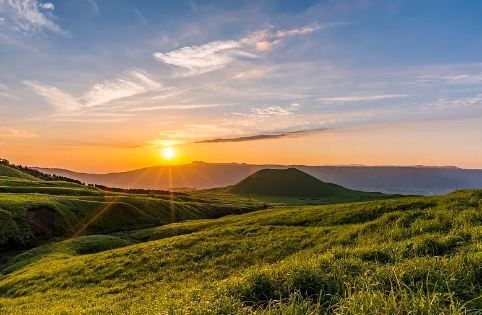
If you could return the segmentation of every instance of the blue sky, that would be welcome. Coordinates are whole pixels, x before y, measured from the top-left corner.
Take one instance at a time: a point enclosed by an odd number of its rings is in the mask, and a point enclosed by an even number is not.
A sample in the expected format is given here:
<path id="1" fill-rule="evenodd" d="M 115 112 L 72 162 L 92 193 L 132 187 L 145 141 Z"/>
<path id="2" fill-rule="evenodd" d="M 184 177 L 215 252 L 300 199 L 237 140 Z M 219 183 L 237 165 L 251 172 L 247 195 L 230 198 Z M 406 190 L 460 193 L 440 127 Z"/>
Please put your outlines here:
<path id="1" fill-rule="evenodd" d="M 73 147 L 87 151 L 99 146 L 120 149 L 152 148 L 164 144 L 190 145 L 199 141 L 220 139 L 217 148 L 233 139 L 254 137 L 258 135 L 277 135 L 269 142 L 273 150 L 260 153 L 253 161 L 269 161 L 275 146 L 285 146 L 289 138 L 296 136 L 298 155 L 292 159 L 302 162 L 315 143 L 323 144 L 325 131 L 342 134 L 350 131 L 370 148 L 372 133 L 409 124 L 413 130 L 421 130 L 414 149 L 426 147 L 433 138 L 423 136 L 427 124 L 434 124 L 432 132 L 441 136 L 451 132 L 466 140 L 459 156 L 452 154 L 453 142 L 433 149 L 439 160 L 420 158 L 420 163 L 449 164 L 481 167 L 482 153 L 474 144 L 482 139 L 482 1 L 156 1 L 80 0 L 47 1 L 35 0 L 0 0 L 0 149 L 14 159 L 26 162 L 30 158 L 24 149 L 36 144 L 46 149 L 41 159 L 33 161 L 42 165 L 57 163 L 46 151 L 65 151 L 64 159 L 76 152 Z M 373 163 L 417 163 L 417 150 L 398 161 L 387 136 L 385 146 L 376 150 L 387 159 Z M 353 162 L 371 163 L 370 157 L 360 158 L 364 152 L 353 152 Z M 337 162 L 335 158 L 325 159 L 321 151 L 315 152 L 320 164 Z"/>

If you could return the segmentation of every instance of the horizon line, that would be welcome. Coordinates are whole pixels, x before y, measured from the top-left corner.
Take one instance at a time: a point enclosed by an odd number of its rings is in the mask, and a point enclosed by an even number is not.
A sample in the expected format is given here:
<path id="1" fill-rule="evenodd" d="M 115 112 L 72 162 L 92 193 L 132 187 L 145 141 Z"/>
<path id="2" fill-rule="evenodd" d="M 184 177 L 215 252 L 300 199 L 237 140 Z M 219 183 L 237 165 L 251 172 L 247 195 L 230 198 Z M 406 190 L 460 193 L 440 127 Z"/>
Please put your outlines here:
<path id="1" fill-rule="evenodd" d="M 180 167 L 195 164 L 207 164 L 230 165 L 244 165 L 260 167 L 266 166 L 267 167 L 273 166 L 282 167 L 374 167 L 372 168 L 379 167 L 417 168 L 439 168 L 448 169 L 471 170 L 482 170 L 482 167 L 478 168 L 468 168 L 451 165 L 424 165 L 420 164 L 410 165 L 404 165 L 382 164 L 378 165 L 356 164 L 279 164 L 263 163 L 259 164 L 255 163 L 237 162 L 214 162 L 197 161 L 193 161 L 186 163 L 169 165 L 163 164 L 154 165 L 132 169 L 108 172 L 99 172 L 77 171 L 72 169 L 60 167 L 34 166 L 26 166 L 34 169 L 55 170 L 53 169 L 68 171 L 81 174 L 98 175 L 107 175 L 112 174 L 125 173 L 159 167 Z"/>

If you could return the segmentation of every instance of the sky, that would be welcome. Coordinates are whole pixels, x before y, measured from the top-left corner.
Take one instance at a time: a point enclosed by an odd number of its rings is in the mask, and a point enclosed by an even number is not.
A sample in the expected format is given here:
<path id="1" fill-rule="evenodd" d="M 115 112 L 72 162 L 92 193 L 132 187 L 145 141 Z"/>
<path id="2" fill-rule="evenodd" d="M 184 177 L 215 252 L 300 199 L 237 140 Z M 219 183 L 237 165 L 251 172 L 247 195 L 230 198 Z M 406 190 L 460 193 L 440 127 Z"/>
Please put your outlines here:
<path id="1" fill-rule="evenodd" d="M 18 164 L 47 167 L 57 167 L 86 172 L 112 172 L 169 163 L 183 164 L 193 161 L 326 165 L 354 164 L 375 165 L 425 165 L 482 168 L 482 11 L 482 2 L 474 0 L 404 1 L 307 1 L 180 0 L 174 1 L 82 0 L 0 0 L 0 156 Z M 160 153 L 164 146 L 174 147 L 177 158 L 166 162 Z"/>

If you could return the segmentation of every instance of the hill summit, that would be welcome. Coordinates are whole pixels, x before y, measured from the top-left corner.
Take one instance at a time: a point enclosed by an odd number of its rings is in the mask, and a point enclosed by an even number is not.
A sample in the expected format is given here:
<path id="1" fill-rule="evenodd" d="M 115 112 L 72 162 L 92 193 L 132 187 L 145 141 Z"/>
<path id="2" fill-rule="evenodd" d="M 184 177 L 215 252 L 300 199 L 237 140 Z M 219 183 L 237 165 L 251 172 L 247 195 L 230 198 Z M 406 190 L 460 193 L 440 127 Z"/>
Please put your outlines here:
<path id="1" fill-rule="evenodd" d="M 286 169 L 264 169 L 257 172 L 246 178 L 237 184 L 228 189 L 228 192 L 241 195 L 255 195 L 285 197 L 304 197 L 315 198 L 332 196 L 349 195 L 362 192 L 354 191 L 332 183 L 326 183 L 306 173 L 295 168 L 290 168 Z"/>

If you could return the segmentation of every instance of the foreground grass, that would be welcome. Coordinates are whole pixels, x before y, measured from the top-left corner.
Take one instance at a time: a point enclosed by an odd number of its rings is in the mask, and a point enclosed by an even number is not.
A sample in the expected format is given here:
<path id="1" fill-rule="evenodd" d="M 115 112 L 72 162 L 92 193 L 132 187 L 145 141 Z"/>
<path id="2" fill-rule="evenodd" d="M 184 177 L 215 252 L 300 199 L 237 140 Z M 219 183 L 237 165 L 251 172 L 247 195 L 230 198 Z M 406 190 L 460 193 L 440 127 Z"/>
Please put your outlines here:
<path id="1" fill-rule="evenodd" d="M 463 191 L 440 197 L 412 198 L 337 205 L 282 207 L 212 220 L 201 220 L 178 223 L 148 229 L 105 235 L 83 237 L 45 245 L 18 256 L 5 270 L 0 280 L 0 313 L 15 314 L 321 314 L 480 314 L 482 287 L 482 191 Z"/>

